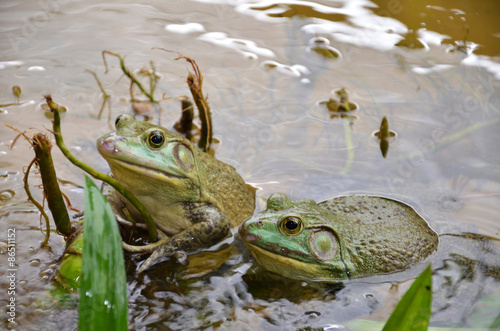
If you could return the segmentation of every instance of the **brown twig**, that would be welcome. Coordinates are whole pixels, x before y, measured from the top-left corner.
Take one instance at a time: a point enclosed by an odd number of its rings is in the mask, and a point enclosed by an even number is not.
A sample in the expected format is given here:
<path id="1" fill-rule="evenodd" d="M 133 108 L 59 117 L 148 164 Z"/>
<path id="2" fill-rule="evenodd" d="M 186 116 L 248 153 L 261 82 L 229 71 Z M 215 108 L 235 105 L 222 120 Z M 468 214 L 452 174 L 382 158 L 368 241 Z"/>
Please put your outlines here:
<path id="1" fill-rule="evenodd" d="M 71 224 L 68 212 L 59 186 L 57 180 L 55 169 L 52 158 L 51 153 L 52 146 L 49 139 L 42 133 L 37 133 L 34 138 L 32 145 L 35 151 L 36 158 L 36 162 L 40 170 L 45 195 L 49 208 L 51 212 L 58 231 L 66 236 L 70 234 L 71 230 Z"/>
<path id="2" fill-rule="evenodd" d="M 189 72 L 187 79 L 187 83 L 199 112 L 201 123 L 201 135 L 197 146 L 202 150 L 206 152 L 209 150 L 212 143 L 213 138 L 212 119 L 210 107 L 207 100 L 203 95 L 202 89 L 203 77 L 196 62 L 191 58 L 183 55 L 179 53 L 162 48 L 156 48 L 164 51 L 177 53 L 178 57 L 174 60 L 184 59 L 191 64 L 194 74 Z"/>

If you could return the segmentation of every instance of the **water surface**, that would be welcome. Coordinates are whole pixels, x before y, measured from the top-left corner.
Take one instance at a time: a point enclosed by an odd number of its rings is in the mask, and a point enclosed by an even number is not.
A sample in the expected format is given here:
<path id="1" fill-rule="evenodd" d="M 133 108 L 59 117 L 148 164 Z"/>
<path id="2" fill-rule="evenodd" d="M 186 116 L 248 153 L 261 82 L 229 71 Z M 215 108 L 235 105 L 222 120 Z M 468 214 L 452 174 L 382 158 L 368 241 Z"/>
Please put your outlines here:
<path id="1" fill-rule="evenodd" d="M 0 105 L 16 101 L 10 89 L 15 85 L 22 87 L 21 106 L 1 107 L 0 121 L 21 130 L 48 131 L 51 125 L 41 108 L 44 94 L 51 93 L 55 101 L 69 108 L 63 119 L 63 132 L 66 143 L 78 157 L 102 171 L 109 169 L 95 148 L 95 139 L 112 130 L 115 116 L 131 111 L 127 81 L 121 74 L 116 59 L 108 58 L 109 71 L 106 75 L 101 53 L 104 49 L 125 55 L 128 67 L 137 71 L 153 61 L 161 77 L 156 96 L 175 97 L 189 94 L 184 81 L 190 66 L 154 46 L 173 50 L 196 59 L 205 78 L 204 89 L 213 110 L 217 157 L 235 167 L 245 180 L 258 187 L 258 210 L 262 210 L 270 193 L 283 192 L 293 199 L 310 198 L 319 201 L 347 193 L 370 193 L 396 198 L 413 205 L 439 234 L 472 232 L 499 238 L 500 167 L 500 93 L 499 4 L 495 1 L 412 1 L 169 1 L 153 1 L 146 5 L 127 1 L 107 3 L 62 0 L 42 2 L 3 2 L 0 6 Z M 130 329 L 256 329 L 275 330 L 311 327 L 334 327 L 356 318 L 385 321 L 418 270 L 411 271 L 401 277 L 353 282 L 341 287 L 291 281 L 260 270 L 238 237 L 190 258 L 189 268 L 170 261 L 141 276 L 134 275 L 135 262 L 129 260 L 129 283 Z M 17 133 L 5 127 L 0 130 L 1 264 L 6 264 L 7 229 L 16 229 L 18 329 L 75 329 L 78 316 L 76 307 L 63 309 L 34 304 L 40 298 L 64 248 L 61 238 L 52 234 L 49 249 L 41 249 L 40 216 L 28 202 L 22 186 L 23 169 L 34 157 L 23 138 L 9 149 Z M 496 248 L 474 240 L 448 237 L 442 240 L 444 249 L 433 261 L 435 294 L 434 325 L 470 325 L 469 317 L 484 294 L 499 294 L 498 280 L 485 270 L 498 270 L 500 265 Z M 58 175 L 64 182 L 63 189 L 77 208 L 82 208 L 83 175 L 54 150 Z M 359 108 L 350 119 L 332 118 L 321 102 L 342 86 Z M 374 134 L 385 115 L 397 135 L 384 159 Z M 161 115 L 155 114 L 152 120 L 170 128 L 179 116 L 180 102 L 172 100 L 161 103 Z M 89 69 L 96 72 L 111 97 L 111 114 L 106 106 L 102 119 L 97 118 L 103 97 Z M 464 278 L 457 255 L 475 263 L 476 268 Z M 335 59 L 322 57 L 312 49 L 319 43 L 339 56 Z M 0 270 L 2 301 L 7 299 L 6 268 Z M 35 196 L 41 200 L 41 192 L 35 188 L 39 181 L 36 174 L 30 177 Z M 10 327 L 2 314 L 2 328 Z"/>

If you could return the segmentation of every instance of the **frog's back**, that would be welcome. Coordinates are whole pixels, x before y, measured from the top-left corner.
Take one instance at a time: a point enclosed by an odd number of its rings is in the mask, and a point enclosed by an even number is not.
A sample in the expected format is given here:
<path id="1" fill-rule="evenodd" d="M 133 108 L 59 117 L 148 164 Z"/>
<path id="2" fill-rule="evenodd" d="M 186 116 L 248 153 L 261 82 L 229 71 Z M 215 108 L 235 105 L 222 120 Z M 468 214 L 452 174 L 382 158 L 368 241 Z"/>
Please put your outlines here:
<path id="1" fill-rule="evenodd" d="M 425 220 L 411 207 L 401 202 L 386 198 L 361 195 L 354 195 L 334 198 L 323 202 L 318 205 L 332 213 L 332 222 L 342 223 L 343 228 L 348 232 L 343 235 L 352 265 L 356 267 L 355 274 L 362 275 L 403 270 L 424 259 L 437 249 L 438 241 L 438 236 L 429 226 Z"/>
<path id="2" fill-rule="evenodd" d="M 200 166 L 204 169 L 200 172 L 204 175 L 204 191 L 210 203 L 218 207 L 230 220 L 233 227 L 237 226 L 246 218 L 252 216 L 255 208 L 255 189 L 245 183 L 233 167 L 220 161 L 205 153 L 201 153 L 200 157 L 203 161 Z"/>

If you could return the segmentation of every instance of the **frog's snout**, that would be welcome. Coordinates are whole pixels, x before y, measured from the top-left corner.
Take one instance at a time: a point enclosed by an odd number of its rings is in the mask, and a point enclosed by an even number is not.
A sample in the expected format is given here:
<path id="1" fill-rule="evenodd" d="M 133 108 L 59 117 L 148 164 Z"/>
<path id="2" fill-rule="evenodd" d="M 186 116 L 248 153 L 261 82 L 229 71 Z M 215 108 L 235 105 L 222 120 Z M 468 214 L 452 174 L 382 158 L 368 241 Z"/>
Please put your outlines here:
<path id="1" fill-rule="evenodd" d="M 117 152 L 116 147 L 116 142 L 120 140 L 120 138 L 118 138 L 114 135 L 113 134 L 109 134 L 97 140 L 97 148 L 100 153 L 103 154 L 107 155 L 112 154 Z"/>
<path id="2" fill-rule="evenodd" d="M 255 222 L 250 222 L 249 223 L 250 219 L 246 219 L 240 226 L 239 225 L 238 232 L 240 236 L 244 241 L 248 243 L 252 243 L 256 241 L 257 240 L 257 236 L 256 235 L 251 233 L 248 228 L 253 226 L 254 224 L 255 226 Z"/>

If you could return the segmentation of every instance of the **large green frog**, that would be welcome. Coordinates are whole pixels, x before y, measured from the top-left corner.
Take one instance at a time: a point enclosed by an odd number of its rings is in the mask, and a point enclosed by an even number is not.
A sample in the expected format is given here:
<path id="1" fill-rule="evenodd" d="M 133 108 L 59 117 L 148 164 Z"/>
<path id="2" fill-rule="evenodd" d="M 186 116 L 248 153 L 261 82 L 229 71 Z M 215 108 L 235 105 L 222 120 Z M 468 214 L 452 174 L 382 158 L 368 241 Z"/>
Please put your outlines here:
<path id="1" fill-rule="evenodd" d="M 283 194 L 274 194 L 267 200 L 267 209 L 242 223 L 238 232 L 252 252 L 258 263 L 270 271 L 281 274 L 289 278 L 325 281 L 332 281 L 401 271 L 424 259 L 437 249 L 438 236 L 418 214 L 409 206 L 398 201 L 385 198 L 360 195 L 338 197 L 318 204 L 312 200 L 303 200 L 292 202 Z"/>
<path id="2" fill-rule="evenodd" d="M 176 133 L 150 123 L 137 121 L 131 114 L 125 114 L 118 117 L 115 122 L 116 130 L 98 139 L 97 146 L 100 153 L 107 161 L 114 177 L 142 203 L 150 213 L 157 227 L 171 237 L 170 241 L 156 250 L 141 267 L 139 271 L 143 271 L 160 258 L 172 255 L 179 251 L 190 252 L 214 244 L 227 236 L 231 227 L 237 226 L 247 217 L 252 215 L 255 205 L 255 191 L 247 185 L 232 167 L 201 151 L 188 140 Z M 135 220 L 141 222 L 142 218 L 134 207 L 123 198 L 119 198 Z"/>

